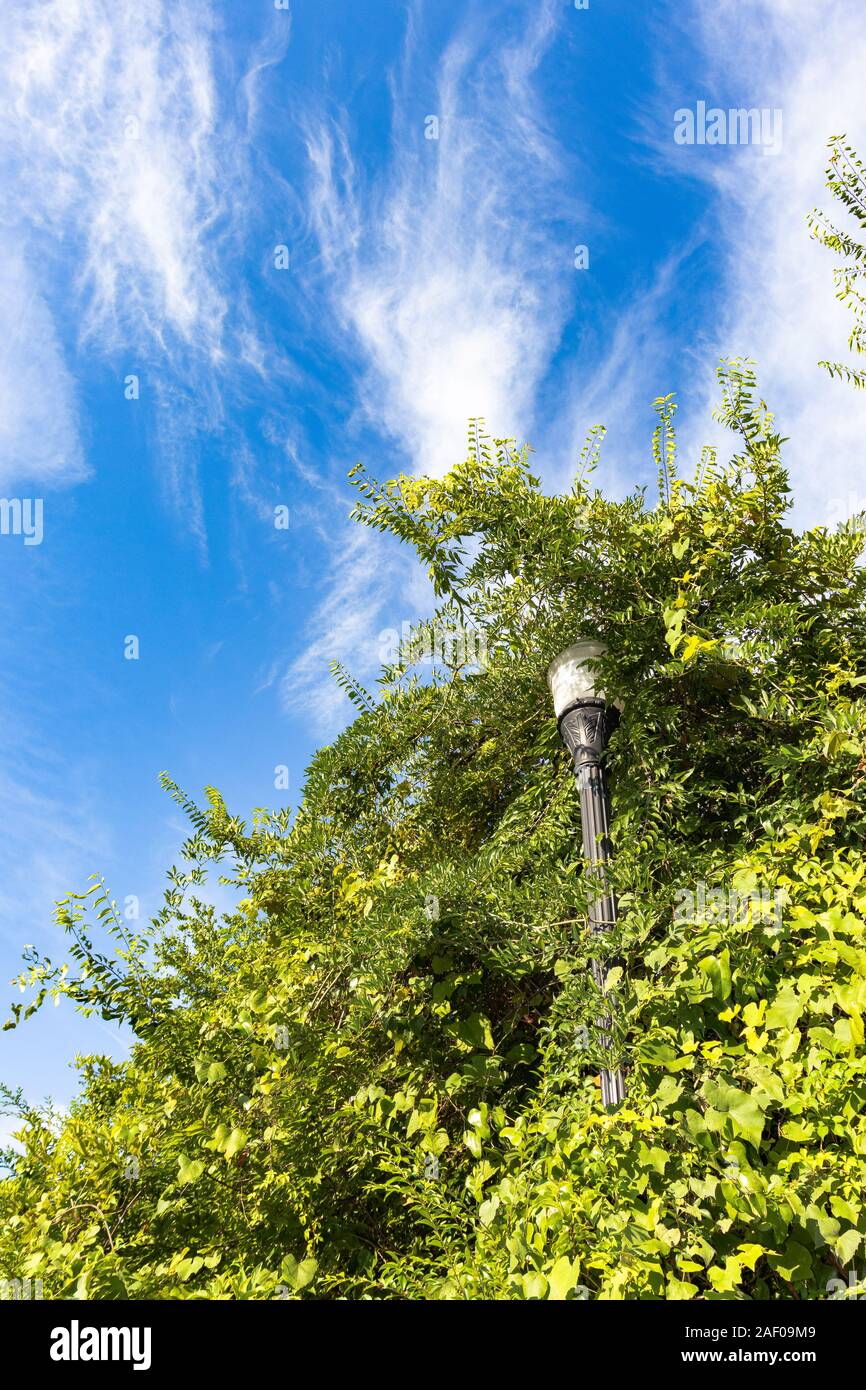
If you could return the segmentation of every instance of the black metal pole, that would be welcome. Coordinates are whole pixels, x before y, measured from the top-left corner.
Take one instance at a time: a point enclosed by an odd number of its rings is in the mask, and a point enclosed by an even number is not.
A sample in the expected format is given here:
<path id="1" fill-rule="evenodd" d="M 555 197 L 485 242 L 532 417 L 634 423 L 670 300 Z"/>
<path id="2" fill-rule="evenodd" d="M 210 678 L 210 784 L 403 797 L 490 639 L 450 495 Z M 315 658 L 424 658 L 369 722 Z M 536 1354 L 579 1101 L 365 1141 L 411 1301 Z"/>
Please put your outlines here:
<path id="1" fill-rule="evenodd" d="M 558 727 L 563 741 L 571 754 L 580 797 L 583 849 L 589 888 L 588 909 L 590 932 L 594 935 L 602 935 L 615 925 L 617 918 L 616 898 L 610 889 L 606 867 L 610 854 L 610 805 L 603 756 L 614 721 L 616 711 L 609 710 L 604 699 L 585 697 L 570 705 L 558 716 Z M 617 1105 L 625 1098 L 625 1088 L 622 1069 L 602 1069 L 600 1076 L 602 1101 L 605 1106 Z M 609 1015 L 599 1020 L 600 1039 L 605 1050 L 611 1046 L 611 1019 Z M 603 991 L 607 965 L 599 958 L 593 962 L 593 975 L 598 987 Z"/>

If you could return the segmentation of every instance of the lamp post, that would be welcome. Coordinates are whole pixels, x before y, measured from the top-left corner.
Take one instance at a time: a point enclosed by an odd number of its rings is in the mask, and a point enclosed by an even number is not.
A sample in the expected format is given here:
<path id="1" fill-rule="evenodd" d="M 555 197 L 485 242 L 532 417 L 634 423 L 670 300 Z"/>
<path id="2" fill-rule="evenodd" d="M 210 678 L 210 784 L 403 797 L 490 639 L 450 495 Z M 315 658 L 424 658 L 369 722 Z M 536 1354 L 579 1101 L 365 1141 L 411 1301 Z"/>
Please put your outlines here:
<path id="1" fill-rule="evenodd" d="M 580 797 L 583 849 L 589 889 L 588 912 L 590 931 L 593 935 L 603 935 L 615 924 L 617 916 L 616 900 L 608 881 L 610 803 L 602 759 L 613 723 L 612 712 L 607 706 L 604 694 L 596 685 L 592 664 L 607 651 L 605 645 L 595 640 L 582 640 L 566 648 L 550 665 L 547 675 L 561 738 L 571 754 Z M 602 1101 L 605 1106 L 615 1105 L 624 1099 L 625 1089 L 622 1070 L 602 1069 L 600 1076 Z M 593 976 L 598 987 L 603 990 L 606 971 L 604 960 L 596 959 L 593 963 Z M 600 1039 L 604 1048 L 609 1048 L 611 1020 L 608 1015 L 599 1020 Z"/>

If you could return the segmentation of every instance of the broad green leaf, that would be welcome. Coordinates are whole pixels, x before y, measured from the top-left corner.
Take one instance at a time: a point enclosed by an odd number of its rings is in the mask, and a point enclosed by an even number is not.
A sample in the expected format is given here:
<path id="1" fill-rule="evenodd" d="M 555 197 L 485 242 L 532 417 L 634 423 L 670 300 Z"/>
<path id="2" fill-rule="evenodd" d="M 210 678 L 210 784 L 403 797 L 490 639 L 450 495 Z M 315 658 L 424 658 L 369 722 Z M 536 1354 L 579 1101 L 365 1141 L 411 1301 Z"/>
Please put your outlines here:
<path id="1" fill-rule="evenodd" d="M 205 1166 L 203 1160 L 181 1160 L 178 1175 L 178 1181 L 182 1184 L 187 1184 L 192 1183 L 198 1180 L 204 1172 Z"/>
<path id="2" fill-rule="evenodd" d="M 764 1114 L 754 1097 L 722 1080 L 707 1080 L 702 1089 L 702 1093 L 711 1107 L 717 1112 L 727 1116 L 731 1123 L 735 1136 L 741 1136 L 757 1147 L 760 1143 L 764 1125 Z"/>
<path id="3" fill-rule="evenodd" d="M 572 1260 L 565 1256 L 561 1256 L 555 1263 L 547 1275 L 548 1285 L 548 1300 L 555 1301 L 561 1301 L 566 1299 L 568 1294 L 574 1290 L 578 1282 L 580 1273 L 580 1264 L 578 1260 Z"/>
<path id="4" fill-rule="evenodd" d="M 779 1029 L 791 1030 L 795 1028 L 803 1012 L 803 1003 L 792 985 L 785 985 L 777 995 L 768 1010 L 765 1021 L 766 1028 L 770 1030 Z"/>
<path id="5" fill-rule="evenodd" d="M 666 1299 L 673 1301 L 687 1301 L 696 1297 L 699 1292 L 699 1287 L 691 1282 L 679 1280 L 669 1275 L 666 1286 Z"/>
<path id="6" fill-rule="evenodd" d="M 854 1229 L 849 1229 L 836 1238 L 833 1242 L 833 1249 L 843 1267 L 848 1265 L 853 1259 L 863 1239 L 862 1234 Z"/>
<path id="7" fill-rule="evenodd" d="M 721 1003 L 728 999 L 731 993 L 731 980 L 730 951 L 726 948 L 716 957 L 706 957 L 699 962 L 700 969 L 708 978 L 712 991 L 714 999 Z"/>
<path id="8" fill-rule="evenodd" d="M 790 1241 L 780 1254 L 768 1254 L 767 1259 L 770 1267 L 784 1279 L 793 1283 L 807 1279 L 811 1273 L 812 1261 L 810 1254 L 806 1249 L 795 1241 Z"/>
<path id="9" fill-rule="evenodd" d="M 485 1016 L 475 1013 L 459 1023 L 456 1030 L 459 1038 L 470 1047 L 477 1049 L 493 1050 L 494 1044 L 489 1020 Z"/>
<path id="10" fill-rule="evenodd" d="M 479 1219 L 482 1225 L 486 1227 L 492 1223 L 499 1208 L 500 1200 L 498 1196 L 494 1194 L 481 1203 L 479 1210 Z"/>
<path id="11" fill-rule="evenodd" d="M 224 1150 L 224 1155 L 228 1159 L 244 1149 L 247 1143 L 247 1137 L 243 1130 L 235 1127 L 231 1132 L 226 1142 Z"/>

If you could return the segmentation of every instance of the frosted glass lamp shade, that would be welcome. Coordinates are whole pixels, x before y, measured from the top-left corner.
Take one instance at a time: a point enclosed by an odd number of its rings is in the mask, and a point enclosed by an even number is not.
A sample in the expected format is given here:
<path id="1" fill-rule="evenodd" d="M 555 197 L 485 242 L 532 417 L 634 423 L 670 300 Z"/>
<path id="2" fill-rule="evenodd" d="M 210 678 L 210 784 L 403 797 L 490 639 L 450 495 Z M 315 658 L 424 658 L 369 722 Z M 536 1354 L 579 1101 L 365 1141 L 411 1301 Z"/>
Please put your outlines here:
<path id="1" fill-rule="evenodd" d="M 596 684 L 597 678 L 591 664 L 606 653 L 606 645 L 596 640 L 584 639 L 570 646 L 557 656 L 548 668 L 547 679 L 558 719 L 567 708 L 583 701 L 604 699 L 604 693 Z"/>

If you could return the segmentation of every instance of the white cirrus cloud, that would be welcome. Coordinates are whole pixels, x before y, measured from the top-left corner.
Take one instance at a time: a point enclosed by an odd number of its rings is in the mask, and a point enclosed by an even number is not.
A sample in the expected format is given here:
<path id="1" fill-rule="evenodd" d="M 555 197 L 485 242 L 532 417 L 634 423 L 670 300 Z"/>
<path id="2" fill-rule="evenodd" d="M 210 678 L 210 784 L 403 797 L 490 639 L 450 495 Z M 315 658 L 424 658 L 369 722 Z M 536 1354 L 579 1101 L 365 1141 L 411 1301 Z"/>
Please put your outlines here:
<path id="1" fill-rule="evenodd" d="M 717 191 L 722 283 L 719 318 L 708 335 L 714 354 L 752 356 L 757 362 L 760 387 L 790 442 L 785 446 L 800 519 L 807 523 L 838 521 L 852 499 L 866 507 L 864 448 L 866 437 L 866 395 L 828 377 L 817 364 L 820 359 L 846 360 L 850 315 L 834 298 L 832 256 L 811 239 L 804 219 L 815 204 L 837 218 L 831 195 L 824 188 L 827 139 L 840 132 L 866 150 L 866 84 L 863 79 L 863 54 L 866 49 L 866 11 L 841 0 L 806 6 L 797 0 L 759 0 L 737 9 L 704 0 L 693 17 L 706 68 L 693 93 L 721 106 L 781 108 L 783 115 L 782 150 L 769 159 L 753 148 L 722 151 L 690 147 L 677 150 L 677 169 L 711 181 Z M 704 390 L 705 411 L 718 392 L 709 379 Z"/>
<path id="2" fill-rule="evenodd" d="M 57 481 L 67 482 L 84 476 L 86 468 L 78 433 L 78 411 L 74 382 L 66 367 L 53 318 L 35 276 L 12 238 L 0 233 L 0 491 L 12 483 L 35 481 L 40 486 Z"/>
<path id="3" fill-rule="evenodd" d="M 335 350 L 357 354 L 358 411 L 408 454 L 406 470 L 441 475 L 465 455 L 467 420 L 483 416 L 496 434 L 526 435 L 571 302 L 570 217 L 577 221 L 578 200 L 562 190 L 563 155 L 547 128 L 535 85 L 537 69 L 555 34 L 555 6 L 543 0 L 515 38 L 500 24 L 492 39 L 483 12 L 467 10 L 435 69 L 433 89 L 423 98 L 419 53 L 422 10 L 410 6 L 401 70 L 389 75 L 392 103 L 390 151 L 372 180 L 360 169 L 348 117 L 307 120 L 311 217 L 321 254 L 322 288 L 336 312 L 332 331 Z M 362 529 L 337 527 L 321 595 L 306 628 L 307 646 L 282 671 L 279 690 L 285 710 L 303 710 L 320 730 L 331 733 L 352 714 L 347 700 L 326 674 L 334 658 L 364 683 L 374 681 L 383 661 L 381 634 L 430 615 L 433 592 L 415 558 Z M 569 226 L 561 240 L 537 208 L 552 205 Z"/>
<path id="4" fill-rule="evenodd" d="M 311 210 L 323 257 L 325 278 L 343 326 L 349 328 L 363 364 L 362 405 L 411 455 L 412 469 L 440 475 L 464 455 L 467 418 L 482 415 L 497 433 L 525 434 L 532 419 L 537 392 L 556 348 L 570 300 L 563 284 L 571 271 L 566 238 L 559 244 L 537 209 L 554 201 L 558 212 L 577 205 L 560 187 L 562 155 L 546 128 L 534 84 L 537 68 L 556 31 L 553 5 L 543 3 L 518 37 L 488 38 L 474 21 L 460 28 L 443 54 L 426 112 L 417 91 L 415 19 L 409 22 L 403 70 L 393 79 L 392 150 L 378 178 L 365 181 L 354 158 L 348 119 L 310 123 L 308 146 L 312 172 Z"/>
<path id="5" fill-rule="evenodd" d="M 254 332 L 242 307 L 226 293 L 222 253 L 243 195 L 242 142 L 233 138 L 234 120 L 218 102 L 215 76 L 218 42 L 209 6 L 201 0 L 138 0 L 131 9 L 109 0 L 8 0 L 0 13 L 0 44 L 6 56 L 0 80 L 0 178 L 6 201 L 3 236 L 7 268 L 21 265 L 38 292 L 18 332 L 30 351 L 5 357 L 0 430 L 0 466 L 7 475 L 23 471 L 56 483 L 79 476 L 83 465 L 70 359 L 75 351 L 124 352 L 123 371 L 136 371 L 138 358 L 155 360 L 166 375 L 180 364 L 186 380 L 203 379 L 233 355 L 255 361 Z M 20 297 L 4 280 L 0 301 L 4 340 L 15 330 Z M 32 389 L 34 375 L 51 384 L 41 395 Z M 8 408 L 25 397 L 31 405 Z"/>
<path id="6" fill-rule="evenodd" d="M 80 287 L 86 295 L 85 333 L 116 334 L 138 329 L 162 340 L 168 332 L 189 343 L 195 335 L 206 351 L 219 352 L 226 300 L 215 284 L 207 239 L 226 197 L 219 184 L 227 169 L 215 141 L 217 115 L 206 8 L 189 0 L 172 7 L 163 0 L 138 0 L 132 14 L 108 0 L 58 0 L 37 6 L 12 0 L 2 19 L 4 48 L 15 60 L 4 65 L 2 103 L 6 127 L 4 177 L 17 188 L 21 221 L 48 239 L 60 234 L 75 247 Z"/>
<path id="7" fill-rule="evenodd" d="M 432 588 L 412 555 L 395 552 L 393 543 L 361 526 L 345 523 L 331 528 L 331 553 L 322 593 L 303 629 L 307 644 L 279 676 L 279 696 L 285 712 L 303 711 L 317 732 L 331 737 L 352 715 L 352 706 L 329 673 L 331 661 L 337 661 L 370 690 L 379 673 L 384 659 L 382 634 L 389 630 L 401 631 L 403 623 L 413 623 L 427 615 L 432 605 Z M 270 684 L 277 674 L 274 670 L 264 684 Z"/>

